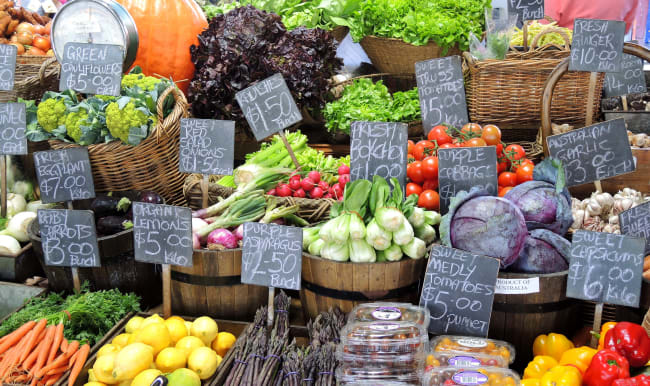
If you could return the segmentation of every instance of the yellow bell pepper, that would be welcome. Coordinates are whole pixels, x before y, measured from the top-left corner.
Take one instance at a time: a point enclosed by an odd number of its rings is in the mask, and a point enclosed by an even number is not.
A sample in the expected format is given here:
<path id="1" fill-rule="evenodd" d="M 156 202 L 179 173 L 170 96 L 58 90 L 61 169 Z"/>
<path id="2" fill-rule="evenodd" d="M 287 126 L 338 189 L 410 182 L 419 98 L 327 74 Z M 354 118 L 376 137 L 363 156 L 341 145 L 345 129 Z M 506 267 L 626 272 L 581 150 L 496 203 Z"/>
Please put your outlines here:
<path id="1" fill-rule="evenodd" d="M 551 333 L 547 335 L 539 335 L 535 340 L 533 344 L 533 355 L 538 356 L 543 355 L 550 356 L 559 361 L 563 353 L 568 350 L 574 348 L 573 343 L 565 336 L 561 334 Z"/>
<path id="2" fill-rule="evenodd" d="M 601 329 L 599 336 L 600 335 L 598 343 L 598 349 L 599 351 L 603 349 L 604 347 L 604 342 L 605 336 L 609 330 L 613 328 L 616 324 L 616 322 L 608 322 L 601 326 Z"/>
<path id="3" fill-rule="evenodd" d="M 580 373 L 583 374 L 589 366 L 593 357 L 597 352 L 597 350 L 587 346 L 583 346 L 568 350 L 563 354 L 559 362 L 559 365 L 572 366 L 579 370 Z"/>
<path id="4" fill-rule="evenodd" d="M 527 379 L 523 379 L 520 383 L 521 386 L 540 386 L 540 379 L 538 378 L 529 378 Z"/>
<path id="5" fill-rule="evenodd" d="M 535 356 L 525 369 L 523 376 L 524 379 L 535 378 L 541 378 L 547 371 L 553 367 L 558 365 L 557 360 L 549 356 L 542 355 L 538 356 Z"/>
<path id="6" fill-rule="evenodd" d="M 541 377 L 540 386 L 581 386 L 582 381 L 582 377 L 579 371 L 575 367 L 569 366 L 561 366 L 559 365 L 552 368 Z"/>

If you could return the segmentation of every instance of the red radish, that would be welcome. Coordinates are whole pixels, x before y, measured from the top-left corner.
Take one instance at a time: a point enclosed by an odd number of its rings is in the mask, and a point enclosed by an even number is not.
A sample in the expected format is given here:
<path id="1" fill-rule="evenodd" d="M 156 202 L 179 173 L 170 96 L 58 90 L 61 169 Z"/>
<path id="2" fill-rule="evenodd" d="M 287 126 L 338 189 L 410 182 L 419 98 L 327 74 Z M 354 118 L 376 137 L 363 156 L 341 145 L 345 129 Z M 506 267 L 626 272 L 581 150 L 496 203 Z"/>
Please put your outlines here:
<path id="1" fill-rule="evenodd" d="M 331 199 L 332 197 L 332 196 L 329 192 L 325 194 L 322 198 L 327 199 Z"/>
<path id="2" fill-rule="evenodd" d="M 329 185 L 326 181 L 322 180 L 318 183 L 318 187 L 320 187 L 324 191 L 328 191 L 330 187 Z"/>
<path id="3" fill-rule="evenodd" d="M 321 178 L 321 176 L 319 172 L 317 171 L 312 171 L 310 172 L 309 172 L 307 177 L 311 179 L 315 184 L 318 184 L 320 182 Z"/>
<path id="4" fill-rule="evenodd" d="M 318 199 L 322 197 L 324 193 L 323 189 L 318 186 L 317 186 L 313 188 L 310 193 L 311 198 Z"/>
<path id="5" fill-rule="evenodd" d="M 347 165 L 343 164 L 338 168 L 338 173 L 339 175 L 348 174 L 350 173 L 350 169 Z"/>
<path id="6" fill-rule="evenodd" d="M 343 196 L 339 196 L 338 199 L 339 201 L 343 201 L 344 197 Z"/>
<path id="7" fill-rule="evenodd" d="M 343 190 L 340 184 L 338 183 L 337 183 L 333 185 L 331 189 L 332 196 L 338 199 L 342 197 L 343 195 Z"/>
<path id="8" fill-rule="evenodd" d="M 299 176 L 295 175 L 290 178 L 289 183 L 288 185 L 290 189 L 296 191 L 294 190 L 300 189 L 301 185 L 301 181 Z"/>
<path id="9" fill-rule="evenodd" d="M 286 197 L 291 196 L 292 192 L 290 188 L 287 184 L 280 184 L 274 189 L 276 190 L 276 194 L 281 197 Z"/>
<path id="10" fill-rule="evenodd" d="M 301 188 L 293 192 L 293 197 L 304 198 L 306 197 L 306 195 L 305 191 Z"/>
<path id="11" fill-rule="evenodd" d="M 275 196 L 276 194 L 276 189 L 272 189 L 268 191 L 267 194 L 267 195 L 271 195 Z"/>
<path id="12" fill-rule="evenodd" d="M 344 174 L 339 176 L 338 183 L 343 186 L 345 186 L 350 180 L 350 175 L 348 174 Z"/>
<path id="13" fill-rule="evenodd" d="M 312 190 L 316 184 L 314 182 L 311 178 L 307 177 L 301 181 L 301 185 L 302 189 L 306 192 L 308 192 Z"/>

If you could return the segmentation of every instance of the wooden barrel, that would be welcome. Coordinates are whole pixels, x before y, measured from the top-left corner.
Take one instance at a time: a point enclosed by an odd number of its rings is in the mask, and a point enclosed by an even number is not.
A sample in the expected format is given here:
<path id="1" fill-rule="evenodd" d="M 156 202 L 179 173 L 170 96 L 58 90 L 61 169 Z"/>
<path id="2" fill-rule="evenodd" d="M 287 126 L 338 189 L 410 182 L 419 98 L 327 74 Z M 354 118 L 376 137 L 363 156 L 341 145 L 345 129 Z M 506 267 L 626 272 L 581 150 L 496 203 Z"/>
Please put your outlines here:
<path id="1" fill-rule="evenodd" d="M 314 319 L 321 311 L 326 311 L 331 307 L 337 306 L 346 313 L 351 311 L 353 307 L 361 303 L 377 301 L 391 301 L 417 303 L 422 272 L 426 269 L 426 259 L 411 259 L 406 257 L 397 262 L 363 263 L 339 262 L 325 259 L 307 254 L 303 254 L 302 263 L 302 280 L 300 294 L 305 320 Z"/>
<path id="2" fill-rule="evenodd" d="M 529 279 L 533 282 L 528 286 L 519 282 L 518 286 L 532 288 L 537 279 L 539 284 L 538 292 L 523 294 L 495 294 L 488 337 L 507 341 L 513 344 L 516 350 L 516 358 L 512 368 L 522 371 L 533 356 L 532 351 L 533 342 L 538 335 L 552 332 L 564 334 L 569 337 L 580 327 L 580 301 L 566 297 L 567 271 L 550 274 L 533 274 L 499 273 L 499 279 L 514 280 Z"/>
<path id="3" fill-rule="evenodd" d="M 266 287 L 241 284 L 241 269 L 242 249 L 237 249 L 220 251 L 206 250 L 194 250 L 192 267 L 171 266 L 171 273 L 172 309 L 175 314 L 194 316 L 206 315 L 221 319 L 249 321 L 253 319 L 256 311 L 259 307 L 267 304 L 268 298 L 268 291 Z"/>
<path id="4" fill-rule="evenodd" d="M 34 276 L 43 276 L 44 274 L 43 270 L 35 254 L 31 243 L 27 243 L 16 255 L 7 255 L 9 256 L 0 255 L 0 280 L 5 281 L 21 283 Z"/>

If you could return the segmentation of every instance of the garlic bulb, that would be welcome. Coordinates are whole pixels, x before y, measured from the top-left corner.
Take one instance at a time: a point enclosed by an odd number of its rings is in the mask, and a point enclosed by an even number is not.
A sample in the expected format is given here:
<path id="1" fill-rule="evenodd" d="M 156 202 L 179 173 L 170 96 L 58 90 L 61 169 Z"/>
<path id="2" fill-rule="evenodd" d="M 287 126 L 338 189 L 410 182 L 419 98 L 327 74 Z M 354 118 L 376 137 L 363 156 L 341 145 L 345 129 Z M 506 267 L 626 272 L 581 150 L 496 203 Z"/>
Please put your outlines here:
<path id="1" fill-rule="evenodd" d="M 587 213 L 591 216 L 599 216 L 602 212 L 602 208 L 599 202 L 594 198 L 592 198 L 588 200 L 588 201 L 586 209 Z"/>
<path id="2" fill-rule="evenodd" d="M 585 211 L 581 209 L 580 209 L 573 211 L 573 220 L 574 220 L 571 226 L 571 228 L 576 229 L 581 229 L 585 218 Z"/>
<path id="3" fill-rule="evenodd" d="M 613 233 L 614 233 L 615 229 L 614 225 L 610 224 L 607 224 L 603 227 L 602 232 Z"/>
<path id="4" fill-rule="evenodd" d="M 619 223 L 619 217 L 617 215 L 613 215 L 609 217 L 608 222 L 610 224 L 614 225 L 618 225 Z"/>
<path id="5" fill-rule="evenodd" d="M 629 209 L 633 207 L 634 203 L 633 199 L 627 198 L 622 198 L 620 199 L 615 201 L 613 211 L 613 215 L 617 215 L 624 211 Z"/>
<path id="6" fill-rule="evenodd" d="M 586 216 L 583 222 L 582 230 L 583 229 L 593 231 L 602 231 L 602 230 L 605 225 L 605 223 L 598 217 L 592 217 Z"/>
<path id="7" fill-rule="evenodd" d="M 605 192 L 604 193 L 600 193 L 596 194 L 593 198 L 600 204 L 601 208 L 601 214 L 605 214 L 609 213 L 612 208 L 614 204 L 614 198 L 609 193 Z"/>

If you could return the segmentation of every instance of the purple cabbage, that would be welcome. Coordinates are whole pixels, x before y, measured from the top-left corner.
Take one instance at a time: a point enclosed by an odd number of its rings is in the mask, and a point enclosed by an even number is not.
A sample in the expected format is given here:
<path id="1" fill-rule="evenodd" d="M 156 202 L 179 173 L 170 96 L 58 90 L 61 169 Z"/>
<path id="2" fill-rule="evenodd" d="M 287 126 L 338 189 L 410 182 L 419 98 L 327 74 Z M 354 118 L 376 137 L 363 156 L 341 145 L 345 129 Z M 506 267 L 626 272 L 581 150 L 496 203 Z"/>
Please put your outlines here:
<path id="1" fill-rule="evenodd" d="M 509 269 L 514 272 L 529 273 L 539 273 L 543 274 L 564 271 L 569 268 L 570 251 L 571 245 L 569 241 L 555 233 L 546 229 L 534 229 L 527 237 L 518 259 L 514 263 Z"/>
<path id="2" fill-rule="evenodd" d="M 516 186 L 507 193 L 504 198 L 514 203 L 522 212 L 529 230 L 540 229 L 547 229 L 560 235 L 565 235 L 573 221 L 571 206 L 571 197 L 567 189 L 564 185 L 564 174 L 561 170 L 558 174 L 557 167 L 561 168 L 561 162 L 548 158 L 535 167 L 534 180 Z"/>
<path id="3" fill-rule="evenodd" d="M 526 227 L 524 216 L 518 208 L 511 202 L 502 198 L 490 196 L 484 189 L 474 188 L 469 192 L 461 191 L 456 197 L 452 198 L 449 211 L 443 218 L 440 227 L 441 238 L 444 245 L 478 254 L 493 257 L 499 259 L 502 267 L 508 267 L 518 258 L 528 233 Z"/>

